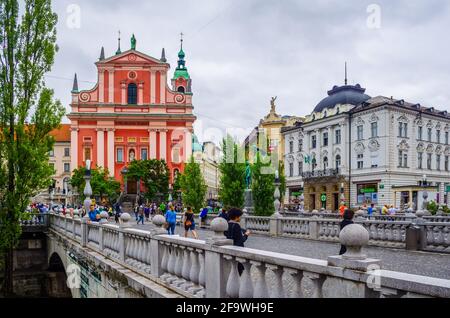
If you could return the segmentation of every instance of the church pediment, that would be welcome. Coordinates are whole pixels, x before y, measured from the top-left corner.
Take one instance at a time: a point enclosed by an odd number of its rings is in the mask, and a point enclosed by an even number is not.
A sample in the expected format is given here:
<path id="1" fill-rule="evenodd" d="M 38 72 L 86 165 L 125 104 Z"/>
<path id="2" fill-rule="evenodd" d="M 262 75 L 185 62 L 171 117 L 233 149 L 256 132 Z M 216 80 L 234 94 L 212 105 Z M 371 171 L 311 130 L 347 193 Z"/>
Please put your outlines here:
<path id="1" fill-rule="evenodd" d="M 138 51 L 130 50 L 104 60 L 97 63 L 98 65 L 111 64 L 145 64 L 162 65 L 167 64 L 160 61 L 160 60 L 147 55 Z"/>

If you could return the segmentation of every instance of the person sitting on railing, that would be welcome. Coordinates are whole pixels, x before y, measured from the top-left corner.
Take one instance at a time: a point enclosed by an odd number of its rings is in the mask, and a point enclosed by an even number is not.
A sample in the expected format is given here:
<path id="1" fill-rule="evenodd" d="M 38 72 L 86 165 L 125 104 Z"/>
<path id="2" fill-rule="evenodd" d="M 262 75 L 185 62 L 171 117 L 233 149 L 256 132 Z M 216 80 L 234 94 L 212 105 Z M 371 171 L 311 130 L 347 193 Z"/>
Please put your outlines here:
<path id="1" fill-rule="evenodd" d="M 348 209 L 346 209 L 344 213 L 344 219 L 340 224 L 341 231 L 347 226 L 355 223 L 353 221 L 354 216 L 354 212 Z M 341 247 L 339 255 L 342 255 L 346 253 L 347 251 L 347 250 L 346 246 L 342 245 L 341 246 Z"/>
<path id="2" fill-rule="evenodd" d="M 243 213 L 240 209 L 234 208 L 228 212 L 229 219 L 230 218 L 228 231 L 224 233 L 227 239 L 233 240 L 233 245 L 235 246 L 244 247 L 244 244 L 252 233 L 248 230 L 242 229 L 240 225 L 241 218 Z M 241 276 L 244 270 L 243 264 L 238 263 L 238 267 L 239 275 Z"/>
<path id="3" fill-rule="evenodd" d="M 100 216 L 100 215 L 99 211 L 95 208 L 95 204 L 93 203 L 91 203 L 90 210 L 88 214 L 91 222 L 99 222 Z"/>

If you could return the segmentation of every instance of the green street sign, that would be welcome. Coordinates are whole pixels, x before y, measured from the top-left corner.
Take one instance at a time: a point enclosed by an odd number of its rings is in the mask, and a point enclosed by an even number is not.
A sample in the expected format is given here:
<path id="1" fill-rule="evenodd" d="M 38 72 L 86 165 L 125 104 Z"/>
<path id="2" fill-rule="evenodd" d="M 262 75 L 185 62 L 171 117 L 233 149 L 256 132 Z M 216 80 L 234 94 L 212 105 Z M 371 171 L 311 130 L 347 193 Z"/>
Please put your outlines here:
<path id="1" fill-rule="evenodd" d="M 380 189 L 384 189 L 385 187 L 385 186 L 381 184 L 379 187 Z"/>
<path id="2" fill-rule="evenodd" d="M 446 188 L 446 192 L 450 193 L 450 186 L 449 184 Z"/>
<path id="3" fill-rule="evenodd" d="M 362 190 L 361 188 L 361 192 L 362 194 L 369 193 L 373 193 L 377 192 L 375 188 L 363 188 Z"/>
<path id="4" fill-rule="evenodd" d="M 322 194 L 321 197 L 321 202 L 326 202 L 327 200 L 327 198 L 326 194 Z"/>

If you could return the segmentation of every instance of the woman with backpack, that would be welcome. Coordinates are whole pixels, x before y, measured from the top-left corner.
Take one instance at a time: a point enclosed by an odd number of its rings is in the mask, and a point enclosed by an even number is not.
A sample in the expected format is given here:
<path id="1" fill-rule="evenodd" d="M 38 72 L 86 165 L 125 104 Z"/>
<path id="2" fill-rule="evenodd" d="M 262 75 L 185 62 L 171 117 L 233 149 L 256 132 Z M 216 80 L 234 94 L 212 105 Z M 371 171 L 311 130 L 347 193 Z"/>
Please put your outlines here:
<path id="1" fill-rule="evenodd" d="M 185 236 L 187 239 L 189 231 L 192 231 L 192 233 L 195 239 L 198 239 L 198 235 L 196 231 L 196 229 L 194 215 L 193 211 L 191 207 L 188 207 L 185 213 L 184 214 L 184 220 Z"/>
<path id="2" fill-rule="evenodd" d="M 230 220 L 228 223 L 229 225 L 228 231 L 224 233 L 227 239 L 233 240 L 233 245 L 235 246 L 244 247 L 244 244 L 247 240 L 251 233 L 249 230 L 242 229 L 240 225 L 241 218 L 243 214 L 243 212 L 237 208 L 233 208 L 228 211 L 228 216 Z M 244 266 L 240 263 L 238 263 L 238 270 L 240 277 L 244 270 Z"/>

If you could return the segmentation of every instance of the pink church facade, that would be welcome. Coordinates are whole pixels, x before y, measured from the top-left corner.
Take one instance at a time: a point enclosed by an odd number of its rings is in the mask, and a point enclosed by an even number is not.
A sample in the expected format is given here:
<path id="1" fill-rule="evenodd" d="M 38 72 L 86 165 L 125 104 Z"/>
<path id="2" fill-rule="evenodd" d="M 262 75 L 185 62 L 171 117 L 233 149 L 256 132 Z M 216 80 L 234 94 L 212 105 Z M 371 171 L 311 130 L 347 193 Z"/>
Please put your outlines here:
<path id="1" fill-rule="evenodd" d="M 172 183 L 174 175 L 184 170 L 184 164 L 192 154 L 192 141 L 193 125 L 196 119 L 193 112 L 191 81 L 184 62 L 184 51 L 180 49 L 178 65 L 171 81 L 172 87 L 169 87 L 168 80 L 170 67 L 165 58 L 164 49 L 159 60 L 136 50 L 132 39 L 132 49 L 122 53 L 119 48 L 115 56 L 105 59 L 103 49 L 99 60 L 96 64 L 98 72 L 98 82 L 92 90 L 79 91 L 76 77 L 72 93 L 71 112 L 68 116 L 71 121 L 71 137 L 72 169 L 85 165 L 88 159 L 92 161 L 92 166 L 107 168 L 111 176 L 123 183 L 126 167 L 134 160 L 158 159 L 166 161 L 170 170 Z M 136 183 L 128 185 L 128 192 L 133 194 Z"/>

